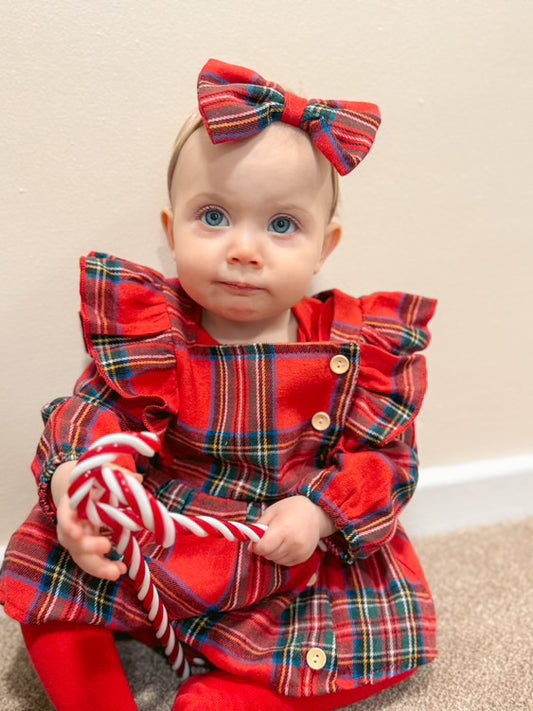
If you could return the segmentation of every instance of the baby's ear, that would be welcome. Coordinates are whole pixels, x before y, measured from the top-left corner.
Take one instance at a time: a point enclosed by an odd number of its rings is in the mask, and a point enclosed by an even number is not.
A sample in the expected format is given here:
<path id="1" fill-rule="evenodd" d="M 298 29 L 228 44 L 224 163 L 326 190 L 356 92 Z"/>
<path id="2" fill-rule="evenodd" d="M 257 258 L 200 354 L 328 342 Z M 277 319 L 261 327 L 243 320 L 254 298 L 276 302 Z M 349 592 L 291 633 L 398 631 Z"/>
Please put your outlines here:
<path id="1" fill-rule="evenodd" d="M 320 257 L 314 273 L 318 273 L 326 260 L 338 245 L 342 235 L 342 229 L 340 224 L 335 222 L 331 222 L 325 227 L 324 239 Z"/>
<path id="2" fill-rule="evenodd" d="M 172 209 L 169 207 L 162 209 L 160 217 L 162 225 L 166 235 L 170 250 L 173 252 L 174 248 L 173 220 Z"/>

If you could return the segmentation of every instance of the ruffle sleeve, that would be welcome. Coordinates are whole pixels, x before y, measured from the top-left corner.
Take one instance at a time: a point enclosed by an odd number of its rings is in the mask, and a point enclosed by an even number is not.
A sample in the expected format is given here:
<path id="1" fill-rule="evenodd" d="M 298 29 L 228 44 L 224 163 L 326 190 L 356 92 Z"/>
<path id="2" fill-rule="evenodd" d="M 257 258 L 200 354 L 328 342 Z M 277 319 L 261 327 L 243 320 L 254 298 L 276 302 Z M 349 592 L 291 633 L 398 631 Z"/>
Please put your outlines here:
<path id="1" fill-rule="evenodd" d="M 154 270 L 104 254 L 94 252 L 80 260 L 81 270 L 81 309 L 80 314 L 86 350 L 93 359 L 100 374 L 112 389 L 125 398 L 146 399 L 143 420 L 150 430 L 165 413 L 177 413 L 178 397 L 176 363 L 168 305 L 174 295 L 163 276 Z"/>
<path id="2" fill-rule="evenodd" d="M 164 278 L 155 271 L 101 253 L 92 253 L 81 261 L 81 320 L 85 345 L 93 361 L 76 383 L 71 396 L 58 398 L 44 408 L 42 413 L 45 427 L 40 439 L 32 468 L 37 483 L 41 507 L 48 516 L 55 516 L 55 508 L 51 497 L 50 484 L 54 472 L 62 462 L 78 459 L 94 439 L 113 432 L 148 429 L 162 436 L 178 407 L 176 364 L 167 299 L 172 299 L 172 291 Z M 122 455 L 116 462 L 131 470 L 138 464 L 128 455 Z"/>
<path id="3" fill-rule="evenodd" d="M 425 358 L 416 352 L 427 346 L 431 337 L 426 327 L 435 310 L 436 301 L 423 297 L 398 293 L 378 293 L 358 300 L 358 329 L 344 316 L 332 329 L 339 339 L 348 328 L 353 336 L 356 331 L 360 349 L 360 366 L 342 435 L 332 450 L 323 469 L 309 474 L 300 484 L 297 492 L 307 496 L 324 510 L 339 531 L 325 541 L 349 564 L 357 558 L 368 556 L 391 539 L 395 535 L 399 514 L 414 492 L 418 476 L 418 456 L 413 422 L 421 407 L 427 384 Z"/>
<path id="4" fill-rule="evenodd" d="M 349 438 L 356 447 L 364 444 L 384 446 L 404 431 L 413 422 L 421 407 L 427 386 L 427 378 L 425 358 L 417 353 L 430 343 L 430 335 L 427 326 L 434 313 L 436 300 L 409 294 L 392 292 L 373 294 L 359 299 L 362 318 L 359 340 L 360 344 L 360 367 L 354 401 L 346 425 Z"/>

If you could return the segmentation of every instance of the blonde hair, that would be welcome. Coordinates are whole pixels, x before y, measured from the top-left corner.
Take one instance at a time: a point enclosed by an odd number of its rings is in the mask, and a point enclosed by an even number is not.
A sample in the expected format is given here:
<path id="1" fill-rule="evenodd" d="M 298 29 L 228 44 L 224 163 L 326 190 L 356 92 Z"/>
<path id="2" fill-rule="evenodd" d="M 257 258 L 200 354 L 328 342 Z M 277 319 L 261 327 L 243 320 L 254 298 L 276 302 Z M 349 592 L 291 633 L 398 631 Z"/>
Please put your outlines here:
<path id="1" fill-rule="evenodd" d="M 198 109 L 195 109 L 185 120 L 178 133 L 174 142 L 172 152 L 167 171 L 167 184 L 169 199 L 172 200 L 171 191 L 172 181 L 178 159 L 182 149 L 185 143 L 191 135 L 203 125 L 203 119 Z M 331 220 L 337 212 L 339 201 L 339 177 L 337 172 L 333 165 L 331 165 L 331 170 L 333 194 L 332 205 L 329 218 Z"/>

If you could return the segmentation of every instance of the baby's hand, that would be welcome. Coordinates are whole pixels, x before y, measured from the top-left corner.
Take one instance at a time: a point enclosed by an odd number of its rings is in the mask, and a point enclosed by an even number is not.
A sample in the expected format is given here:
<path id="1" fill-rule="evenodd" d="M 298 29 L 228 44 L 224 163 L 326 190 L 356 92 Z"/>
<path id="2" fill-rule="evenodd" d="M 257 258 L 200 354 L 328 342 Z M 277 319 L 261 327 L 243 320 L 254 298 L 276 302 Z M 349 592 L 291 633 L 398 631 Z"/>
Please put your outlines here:
<path id="1" fill-rule="evenodd" d="M 124 563 L 120 561 L 111 561 L 104 556 L 111 551 L 111 542 L 105 537 L 100 534 L 100 530 L 90 522 L 79 518 L 76 512 L 70 508 L 68 494 L 65 494 L 59 502 L 57 509 L 57 536 L 60 543 L 70 554 L 75 563 L 83 570 L 91 575 L 104 579 L 114 581 L 127 571 Z"/>
<path id="2" fill-rule="evenodd" d="M 336 530 L 334 524 L 321 508 L 304 496 L 298 495 L 278 501 L 269 507 L 257 522 L 268 525 L 268 529 L 264 535 L 258 543 L 251 544 L 249 550 L 278 564 L 288 566 L 293 566 L 308 560 L 316 549 L 320 538 L 330 535 Z"/>
<path id="3" fill-rule="evenodd" d="M 101 534 L 100 529 L 86 519 L 81 519 L 74 510 L 70 509 L 68 493 L 64 492 L 57 504 L 57 535 L 59 542 L 70 554 L 75 563 L 83 570 L 91 575 L 107 580 L 114 581 L 127 572 L 127 566 L 121 561 L 112 561 L 105 557 L 111 551 L 112 545 L 110 540 Z M 142 477 L 137 473 L 129 472 L 121 468 L 123 472 L 129 474 L 142 481 Z"/>

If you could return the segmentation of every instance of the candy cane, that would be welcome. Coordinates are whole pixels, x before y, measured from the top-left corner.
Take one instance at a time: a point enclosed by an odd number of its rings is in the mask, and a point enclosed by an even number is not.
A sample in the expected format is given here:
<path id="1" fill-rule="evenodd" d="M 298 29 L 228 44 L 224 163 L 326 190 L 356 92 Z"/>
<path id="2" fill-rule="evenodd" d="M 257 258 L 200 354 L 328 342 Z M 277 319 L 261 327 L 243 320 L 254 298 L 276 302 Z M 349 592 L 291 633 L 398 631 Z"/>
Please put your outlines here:
<path id="1" fill-rule="evenodd" d="M 177 533 L 191 533 L 201 537 L 212 536 L 223 537 L 230 541 L 259 541 L 267 527 L 261 524 L 244 524 L 233 521 L 225 521 L 206 516 L 187 516 L 170 512 L 132 476 L 110 467 L 120 454 L 141 454 L 149 458 L 160 450 L 160 442 L 155 434 L 148 432 L 124 432 L 104 436 L 95 441 L 79 459 L 71 474 L 69 488 L 70 507 L 82 518 L 87 518 L 97 527 L 105 526 L 111 529 L 116 549 L 123 558 L 139 600 L 146 611 L 172 667 L 183 681 L 190 675 L 190 668 L 181 646 L 170 623 L 166 607 L 160 599 L 149 570 L 138 543 L 132 533 L 145 529 L 153 533 L 156 542 L 166 548 L 175 544 Z"/>

